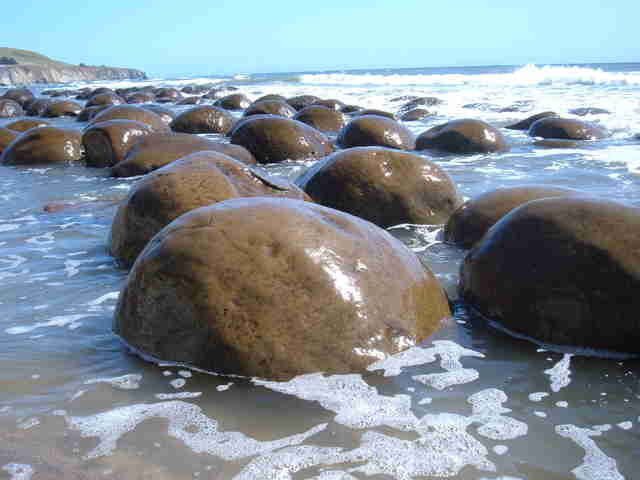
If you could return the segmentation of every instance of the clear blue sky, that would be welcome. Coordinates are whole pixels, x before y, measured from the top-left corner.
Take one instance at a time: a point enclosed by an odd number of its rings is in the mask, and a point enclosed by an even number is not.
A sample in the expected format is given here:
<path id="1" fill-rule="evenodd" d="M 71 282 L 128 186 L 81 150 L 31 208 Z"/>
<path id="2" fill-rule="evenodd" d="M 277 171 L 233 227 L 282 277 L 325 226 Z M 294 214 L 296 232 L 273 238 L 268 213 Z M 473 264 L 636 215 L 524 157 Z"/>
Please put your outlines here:
<path id="1" fill-rule="evenodd" d="M 640 61 L 639 27 L 640 1 L 570 0 L 395 0 L 325 0 L 310 2 L 302 0 L 236 1 L 220 0 L 167 1 L 121 0 L 93 1 L 5 0 L 0 13 L 0 46 L 29 49 L 71 63 L 103 64 L 141 68 L 153 75 L 277 72 L 339 68 L 400 67 L 615 61 Z"/>

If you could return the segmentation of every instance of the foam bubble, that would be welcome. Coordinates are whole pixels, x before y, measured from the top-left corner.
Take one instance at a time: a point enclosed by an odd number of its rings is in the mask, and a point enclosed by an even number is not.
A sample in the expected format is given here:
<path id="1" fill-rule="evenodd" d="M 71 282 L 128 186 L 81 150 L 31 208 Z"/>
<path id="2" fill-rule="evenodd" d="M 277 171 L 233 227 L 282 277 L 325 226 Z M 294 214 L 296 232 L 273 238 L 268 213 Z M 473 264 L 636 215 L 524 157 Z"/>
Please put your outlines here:
<path id="1" fill-rule="evenodd" d="M 61 327 L 73 325 L 79 320 L 85 318 L 94 316 L 95 315 L 81 314 L 75 314 L 73 315 L 54 316 L 48 322 L 42 322 L 26 326 L 18 326 L 5 329 L 5 332 L 12 335 L 27 333 L 39 328 L 46 327 Z"/>
<path id="2" fill-rule="evenodd" d="M 117 377 L 105 378 L 99 378 L 87 380 L 83 383 L 86 385 L 90 384 L 103 383 L 109 383 L 112 387 L 123 390 L 127 390 L 138 389 L 140 386 L 140 382 L 142 379 L 142 374 L 128 374 L 121 376 Z"/>
<path id="3" fill-rule="evenodd" d="M 326 428 L 326 424 L 319 425 L 303 433 L 272 441 L 257 441 L 238 432 L 220 432 L 216 421 L 204 415 L 199 407 L 179 400 L 151 404 L 136 404 L 85 417 L 66 417 L 69 428 L 79 431 L 83 437 L 98 437 L 98 445 L 86 454 L 86 458 L 94 458 L 111 454 L 116 449 L 118 440 L 125 434 L 134 430 L 140 423 L 151 418 L 162 418 L 168 421 L 168 435 L 181 441 L 195 453 L 205 453 L 227 460 L 233 460 L 260 454 L 300 443 Z"/>
<path id="4" fill-rule="evenodd" d="M 596 430 L 591 430 L 568 424 L 556 426 L 555 430 L 558 435 L 571 440 L 584 449 L 585 453 L 582 464 L 572 470 L 578 480 L 624 480 L 624 478 L 617 469 L 617 464 L 615 460 L 604 453 L 597 445 L 591 437 L 601 436 L 603 432 Z"/>
<path id="5" fill-rule="evenodd" d="M 160 400 L 168 400 L 183 399 L 196 398 L 201 396 L 203 392 L 178 392 L 174 393 L 160 393 L 154 395 Z"/>
<path id="6" fill-rule="evenodd" d="M 182 378 L 177 378 L 169 382 L 169 383 L 173 388 L 178 389 L 179 389 L 185 386 L 186 384 L 186 380 Z"/>
<path id="7" fill-rule="evenodd" d="M 479 435 L 495 440 L 501 440 L 514 439 L 526 435 L 528 431 L 528 426 L 524 423 L 509 417 L 503 416 L 502 414 L 512 412 L 501 405 L 506 402 L 508 398 L 504 391 L 492 388 L 480 391 L 470 396 L 467 400 L 472 406 L 473 414 L 471 417 L 472 421 L 482 424 L 477 429 Z"/>
<path id="8" fill-rule="evenodd" d="M 115 292 L 110 292 L 101 296 L 96 299 L 89 302 L 85 305 L 91 306 L 95 306 L 100 305 L 105 302 L 111 300 L 117 300 L 119 297 L 120 292 L 118 291 L 113 291 Z"/>
<path id="9" fill-rule="evenodd" d="M 542 401 L 543 398 L 549 396 L 549 393 L 545 392 L 536 392 L 529 394 L 528 399 L 533 402 L 538 402 Z"/>
<path id="10" fill-rule="evenodd" d="M 10 475 L 10 480 L 30 480 L 34 474 L 34 470 L 32 466 L 27 464 L 10 463 L 3 466 L 2 469 Z"/>
<path id="11" fill-rule="evenodd" d="M 633 423 L 630 421 L 626 421 L 616 424 L 620 429 L 625 430 L 629 430 L 633 427 Z"/>
<path id="12" fill-rule="evenodd" d="M 218 385 L 216 388 L 217 391 L 225 391 L 229 389 L 233 384 L 233 382 L 229 382 L 229 383 L 221 385 Z"/>
<path id="13" fill-rule="evenodd" d="M 550 387 L 553 392 L 557 392 L 569 385 L 571 381 L 570 376 L 571 372 L 570 365 L 571 358 L 574 354 L 565 353 L 562 359 L 551 368 L 544 371 L 544 373 L 550 377 L 551 384 Z"/>
<path id="14" fill-rule="evenodd" d="M 497 445 L 493 447 L 493 451 L 498 455 L 503 455 L 507 453 L 509 449 L 507 446 L 503 445 Z"/>

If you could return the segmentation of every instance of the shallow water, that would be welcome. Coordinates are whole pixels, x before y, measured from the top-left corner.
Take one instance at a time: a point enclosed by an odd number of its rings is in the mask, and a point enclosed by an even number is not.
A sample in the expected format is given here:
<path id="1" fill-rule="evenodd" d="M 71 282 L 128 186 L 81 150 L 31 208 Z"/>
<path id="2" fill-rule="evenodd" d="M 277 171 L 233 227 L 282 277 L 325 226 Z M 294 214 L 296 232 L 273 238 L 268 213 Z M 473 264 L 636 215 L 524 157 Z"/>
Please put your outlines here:
<path id="1" fill-rule="evenodd" d="M 48 473 L 54 478 L 279 478 L 349 479 L 354 478 L 558 479 L 632 479 L 640 465 L 640 369 L 638 360 L 588 357 L 570 352 L 556 352 L 495 330 L 458 303 L 452 323 L 426 343 L 373 367 L 367 375 L 307 375 L 283 383 L 211 375 L 180 366 L 151 364 L 130 353 L 111 331 L 113 309 L 127 272 L 116 267 L 105 246 L 116 205 L 136 179 L 110 179 L 103 170 L 75 166 L 28 169 L 0 167 L 0 197 L 5 208 L 0 213 L 0 378 L 0 478 L 25 479 Z M 531 67 L 513 71 L 501 68 L 461 71 L 383 71 L 244 79 L 240 90 L 253 98 L 266 93 L 311 94 L 394 111 L 404 102 L 391 100 L 398 95 L 431 95 L 445 100 L 433 118 L 408 124 L 416 134 L 447 119 L 475 116 L 500 126 L 550 108 L 563 114 L 578 106 L 606 107 L 612 114 L 585 117 L 608 128 L 613 137 L 572 149 L 536 148 L 525 134 L 504 130 L 514 148 L 503 154 L 436 157 L 467 198 L 496 187 L 532 183 L 565 185 L 639 206 L 640 141 L 631 138 L 640 131 L 638 95 L 640 66 L 615 68 Z M 454 300 L 459 266 L 466 252 L 438 241 L 439 227 L 404 225 L 390 229 L 437 274 Z M 273 174 L 294 179 L 311 164 L 301 162 L 265 167 Z M 80 205 L 53 213 L 43 212 L 45 203 L 72 201 Z M 518 112 L 495 111 L 517 101 L 529 103 Z M 481 110 L 462 107 L 471 103 L 492 103 Z M 55 120 L 54 124 L 83 127 L 72 120 Z"/>

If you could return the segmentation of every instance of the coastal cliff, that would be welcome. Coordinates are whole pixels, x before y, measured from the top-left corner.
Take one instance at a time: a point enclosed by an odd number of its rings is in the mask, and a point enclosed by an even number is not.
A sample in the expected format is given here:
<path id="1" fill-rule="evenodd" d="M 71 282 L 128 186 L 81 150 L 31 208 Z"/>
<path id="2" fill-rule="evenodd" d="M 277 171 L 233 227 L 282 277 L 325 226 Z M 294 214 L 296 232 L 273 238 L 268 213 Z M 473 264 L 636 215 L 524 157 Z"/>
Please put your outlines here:
<path id="1" fill-rule="evenodd" d="M 19 64 L 17 65 L 0 65 L 0 84 L 15 86 L 16 85 L 28 85 L 36 83 L 65 83 L 77 81 L 85 81 L 131 79 L 147 79 L 146 74 L 142 71 L 135 69 L 108 67 L 86 66 L 76 66 L 64 64 L 56 65 L 31 65 Z"/>

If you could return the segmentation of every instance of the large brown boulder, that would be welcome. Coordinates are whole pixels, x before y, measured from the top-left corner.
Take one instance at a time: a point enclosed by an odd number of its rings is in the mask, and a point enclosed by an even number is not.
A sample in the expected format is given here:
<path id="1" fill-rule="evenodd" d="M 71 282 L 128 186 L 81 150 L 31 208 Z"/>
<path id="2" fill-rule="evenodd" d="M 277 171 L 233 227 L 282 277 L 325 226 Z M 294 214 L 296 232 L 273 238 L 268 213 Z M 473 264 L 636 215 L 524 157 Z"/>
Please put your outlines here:
<path id="1" fill-rule="evenodd" d="M 606 136 L 606 132 L 602 129 L 594 125 L 575 119 L 556 117 L 547 117 L 536 121 L 530 126 L 528 134 L 533 137 L 578 140 L 590 140 L 601 139 Z"/>
<path id="2" fill-rule="evenodd" d="M 0 154 L 16 139 L 20 132 L 9 129 L 4 127 L 0 127 Z"/>
<path id="3" fill-rule="evenodd" d="M 243 116 L 246 117 L 253 115 L 267 114 L 272 115 L 276 115 L 288 118 L 292 118 L 296 114 L 296 110 L 284 101 L 272 100 L 263 100 L 255 102 L 245 109 Z"/>
<path id="4" fill-rule="evenodd" d="M 332 151 L 328 138 L 321 132 L 301 122 L 283 117 L 271 115 L 254 115 L 244 119 L 237 124 L 230 133 L 230 140 L 232 144 L 241 145 L 251 152 L 259 163 L 276 163 L 288 160 L 297 160 L 324 157 Z"/>
<path id="5" fill-rule="evenodd" d="M 68 116 L 75 117 L 79 115 L 83 108 L 80 104 L 74 101 L 70 100 L 62 100 L 60 101 L 56 101 L 51 103 L 44 112 L 42 116 L 49 118 Z"/>
<path id="6" fill-rule="evenodd" d="M 110 105 L 95 105 L 97 106 L 86 107 L 80 112 L 76 118 L 77 121 L 86 122 L 90 121 L 94 117 L 99 113 L 111 107 Z"/>
<path id="7" fill-rule="evenodd" d="M 551 197 L 577 195 L 582 192 L 569 188 L 540 185 L 526 185 L 521 186 L 501 188 L 484 193 L 466 202 L 452 214 L 444 228 L 444 241 L 466 248 L 473 246 L 491 227 L 512 210 L 529 201 Z"/>
<path id="8" fill-rule="evenodd" d="M 221 108 L 209 105 L 203 105 L 186 110 L 177 116 L 172 122 L 170 126 L 173 131 L 177 132 L 198 134 L 199 133 L 215 133 L 224 134 L 228 132 L 235 122 L 235 118 L 227 111 Z"/>
<path id="9" fill-rule="evenodd" d="M 26 115 L 23 109 L 19 103 L 13 100 L 9 99 L 4 99 L 0 98 L 0 118 L 8 118 Z"/>
<path id="10" fill-rule="evenodd" d="M 287 103 L 297 110 L 300 110 L 310 105 L 312 105 L 321 99 L 319 97 L 311 95 L 301 95 L 293 97 L 287 99 Z"/>
<path id="11" fill-rule="evenodd" d="M 49 106 L 53 103 L 52 100 L 45 98 L 38 98 L 26 102 L 24 109 L 27 115 L 32 116 L 42 116 Z"/>
<path id="12" fill-rule="evenodd" d="M 308 196 L 301 190 L 292 184 L 260 173 L 248 166 L 226 155 L 209 150 L 188 155 L 147 175 L 138 183 L 133 186 L 127 199 L 121 204 L 114 220 L 111 232 L 111 253 L 126 266 L 130 266 L 151 238 L 174 219 L 191 210 L 236 197 L 269 196 L 309 200 Z"/>
<path id="13" fill-rule="evenodd" d="M 448 302 L 437 280 L 402 243 L 371 223 L 332 209 L 299 200 L 254 197 L 232 199 L 192 211 L 175 220 L 152 239 L 134 264 L 119 299 L 114 325 L 115 332 L 140 351 L 159 359 L 183 362 L 216 372 L 281 379 L 312 372 L 340 373 L 364 371 L 368 365 L 422 341 L 438 329 L 442 320 L 450 316 Z"/>
<path id="14" fill-rule="evenodd" d="M 229 110 L 243 110 L 249 106 L 251 102 L 244 94 L 234 93 L 223 97 L 217 100 L 213 105 Z"/>
<path id="15" fill-rule="evenodd" d="M 181 100 L 183 97 L 182 93 L 178 89 L 171 87 L 163 87 L 157 89 L 153 92 L 155 96 L 157 101 L 163 103 L 175 102 Z"/>
<path id="16" fill-rule="evenodd" d="M 155 132 L 168 132 L 169 128 L 159 115 L 147 108 L 138 107 L 133 105 L 115 105 L 101 111 L 91 118 L 90 123 L 97 123 L 112 120 L 122 119 L 123 120 L 132 120 L 145 123 L 151 127 Z"/>
<path id="17" fill-rule="evenodd" d="M 4 127 L 17 132 L 23 132 L 36 127 L 48 126 L 49 122 L 43 120 L 27 119 L 20 119 L 7 124 Z"/>
<path id="18" fill-rule="evenodd" d="M 509 147 L 503 134 L 496 128 L 480 120 L 470 119 L 459 119 L 436 126 L 420 134 L 416 140 L 416 150 L 434 149 L 452 153 L 487 153 L 508 151 Z"/>
<path id="19" fill-rule="evenodd" d="M 144 137 L 130 149 L 125 158 L 111 169 L 112 175 L 116 177 L 127 177 L 145 174 L 162 167 L 189 154 L 200 151 L 214 151 L 222 153 L 249 165 L 254 165 L 256 161 L 252 154 L 241 146 L 220 143 L 206 138 L 188 134 L 152 134 Z"/>
<path id="20" fill-rule="evenodd" d="M 34 95 L 29 89 L 25 88 L 11 88 L 2 95 L 1 99 L 6 99 L 14 101 L 24 107 L 25 103 L 33 99 Z"/>
<path id="21" fill-rule="evenodd" d="M 340 112 L 321 105 L 310 105 L 299 110 L 293 118 L 295 120 L 302 122 L 323 132 L 329 132 L 334 133 L 340 131 L 346 123 L 345 115 Z"/>
<path id="22" fill-rule="evenodd" d="M 436 164 L 418 154 L 380 147 L 360 147 L 340 151 L 317 163 L 295 182 L 316 202 L 366 219 L 384 228 L 402 223 L 421 224 L 442 224 L 462 204 L 462 200 L 453 181 L 445 171 Z"/>
<path id="23" fill-rule="evenodd" d="M 466 256 L 461 271 L 460 288 L 461 296 L 479 312 L 515 333 L 526 335 L 537 341 L 554 344 L 605 349 L 640 354 L 640 324 L 638 320 L 640 276 L 640 209 L 619 203 L 588 197 L 555 197 L 528 202 L 502 218 Z"/>
<path id="24" fill-rule="evenodd" d="M 126 97 L 126 102 L 129 104 L 140 104 L 151 103 L 155 101 L 156 97 L 152 92 L 136 92 L 131 94 Z"/>
<path id="25" fill-rule="evenodd" d="M 342 148 L 346 148 L 364 146 L 379 146 L 403 150 L 413 150 L 415 143 L 414 135 L 404 126 L 398 122 L 385 117 L 374 115 L 363 115 L 355 118 L 342 128 L 337 137 L 337 144 Z"/>
<path id="26" fill-rule="evenodd" d="M 546 111 L 531 116 L 514 124 L 509 125 L 504 127 L 505 128 L 515 130 L 528 130 L 532 124 L 539 120 L 543 118 L 551 117 L 555 117 L 558 115 L 554 112 L 550 111 Z"/>
<path id="27" fill-rule="evenodd" d="M 114 92 L 104 92 L 100 93 L 97 93 L 90 97 L 85 106 L 86 107 L 101 105 L 120 105 L 126 103 L 125 100 Z"/>
<path id="28" fill-rule="evenodd" d="M 364 115 L 375 115 L 385 117 L 393 120 L 397 120 L 396 115 L 390 112 L 383 110 L 377 109 L 368 108 L 364 109 L 359 109 L 351 112 L 352 117 L 356 117 Z"/>
<path id="29" fill-rule="evenodd" d="M 433 115 L 433 113 L 426 109 L 422 108 L 414 108 L 414 109 L 407 111 L 400 116 L 400 121 L 415 121 L 420 120 L 426 117 Z"/>
<path id="30" fill-rule="evenodd" d="M 0 155 L 0 163 L 7 165 L 29 165 L 71 163 L 81 160 L 82 155 L 81 134 L 76 130 L 46 126 L 31 129 L 18 136 Z"/>
<path id="31" fill-rule="evenodd" d="M 175 112 L 161 105 L 155 104 L 140 104 L 141 108 L 152 111 L 159 116 L 164 123 L 169 127 L 172 122 L 176 116 Z"/>
<path id="32" fill-rule="evenodd" d="M 128 152 L 143 136 L 147 136 L 153 132 L 150 126 L 144 123 L 131 120 L 116 119 L 91 124 L 83 131 L 82 141 L 85 151 L 86 166 L 102 168 L 112 166 L 123 160 Z"/>

